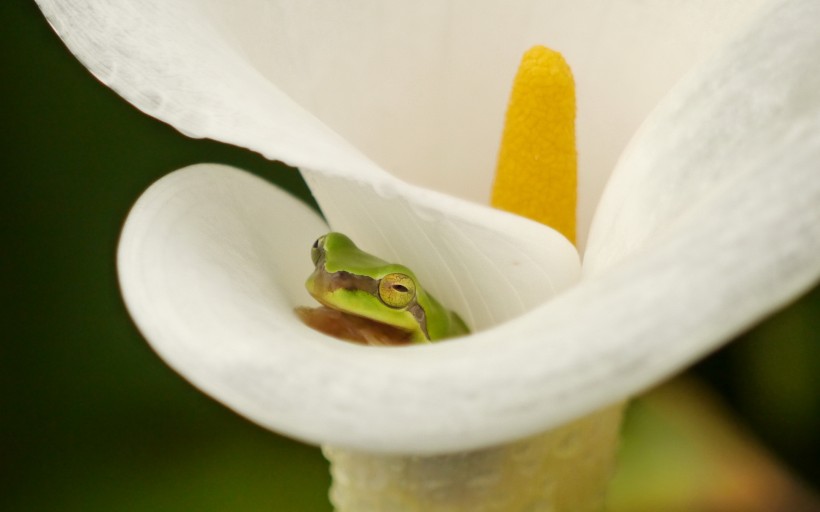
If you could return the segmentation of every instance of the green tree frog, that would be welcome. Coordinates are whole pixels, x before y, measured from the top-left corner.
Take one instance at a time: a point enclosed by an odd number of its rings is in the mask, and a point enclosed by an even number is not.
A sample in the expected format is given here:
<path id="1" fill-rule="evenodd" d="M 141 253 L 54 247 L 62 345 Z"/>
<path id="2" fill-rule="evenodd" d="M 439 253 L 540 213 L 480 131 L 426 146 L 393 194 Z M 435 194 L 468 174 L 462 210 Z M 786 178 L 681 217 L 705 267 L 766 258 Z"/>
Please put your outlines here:
<path id="1" fill-rule="evenodd" d="M 467 334 L 470 330 L 456 313 L 445 308 L 432 296 L 423 289 L 412 271 L 404 266 L 387 262 L 361 250 L 344 234 L 331 232 L 317 239 L 310 252 L 315 269 L 306 282 L 307 291 L 325 308 L 297 308 L 297 314 L 311 327 L 340 338 L 372 344 L 426 343 Z"/>

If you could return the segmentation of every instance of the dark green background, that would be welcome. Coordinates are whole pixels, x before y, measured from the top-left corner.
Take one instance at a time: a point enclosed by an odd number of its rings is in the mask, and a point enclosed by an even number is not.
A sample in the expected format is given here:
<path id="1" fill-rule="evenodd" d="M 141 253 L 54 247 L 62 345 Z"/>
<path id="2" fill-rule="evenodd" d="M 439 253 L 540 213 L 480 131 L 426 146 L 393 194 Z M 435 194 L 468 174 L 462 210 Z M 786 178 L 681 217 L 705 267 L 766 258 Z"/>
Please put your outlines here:
<path id="1" fill-rule="evenodd" d="M 191 140 L 139 112 L 97 81 L 68 53 L 31 2 L 11 0 L 0 3 L 0 14 L 6 27 L 2 33 L 2 172 L 3 286 L 6 316 L 1 356 L 2 407 L 0 419 L 0 509 L 6 511 L 278 510 L 327 511 L 327 467 L 319 451 L 262 430 L 199 393 L 159 361 L 133 327 L 118 293 L 114 262 L 118 233 L 129 207 L 150 183 L 174 169 L 202 161 L 229 163 L 253 171 L 306 198 L 310 195 L 296 172 L 245 151 L 209 141 Z M 702 364 L 696 370 L 713 382 L 754 429 L 817 486 L 820 481 L 817 427 L 820 423 L 820 340 L 820 291 L 811 295 Z"/>

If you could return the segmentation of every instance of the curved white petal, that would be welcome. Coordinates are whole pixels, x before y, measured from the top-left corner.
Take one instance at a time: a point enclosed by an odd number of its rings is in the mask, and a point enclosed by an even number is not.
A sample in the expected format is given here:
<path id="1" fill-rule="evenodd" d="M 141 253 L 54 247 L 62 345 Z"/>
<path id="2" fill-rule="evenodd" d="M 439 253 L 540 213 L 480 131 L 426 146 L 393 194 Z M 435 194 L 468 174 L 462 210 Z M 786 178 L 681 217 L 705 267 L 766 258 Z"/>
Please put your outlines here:
<path id="1" fill-rule="evenodd" d="M 153 347 L 186 378 L 239 412 L 269 427 L 311 441 L 396 450 L 429 449 L 427 442 L 440 449 L 436 436 L 450 415 L 420 413 L 412 396 L 416 384 L 434 392 L 437 380 L 454 378 L 464 386 L 479 375 L 463 380 L 472 370 L 453 358 L 445 366 L 462 367 L 451 376 L 434 367 L 412 362 L 421 353 L 410 349 L 372 349 L 331 339 L 300 324 L 292 308 L 313 303 L 304 290 L 304 281 L 310 272 L 309 246 L 327 227 L 314 212 L 279 189 L 251 175 L 219 165 L 198 165 L 172 173 L 152 186 L 136 203 L 125 225 L 119 246 L 118 265 L 123 294 L 133 318 Z M 577 282 L 581 267 L 573 246 L 544 226 L 510 215 L 498 216 L 485 208 L 472 206 L 475 222 L 431 218 L 423 236 L 442 239 L 432 245 L 435 256 L 401 248 L 399 261 L 416 269 L 422 282 L 443 302 L 458 310 L 469 324 L 480 329 L 501 322 L 535 306 Z M 391 429 L 409 413 L 426 433 L 413 441 L 383 432 L 390 443 L 373 439 L 371 430 L 386 420 Z M 469 443 L 484 442 L 485 432 L 471 432 Z M 493 341 L 505 343 L 505 332 L 497 330 Z M 481 222 L 483 209 L 497 222 Z M 457 345 L 470 352 L 473 343 L 451 342 Z M 498 369 L 487 367 L 474 370 L 497 373 Z M 356 410 L 364 405 L 369 410 L 363 416 Z M 386 415 L 375 424 L 370 420 Z M 432 259 L 434 267 L 423 266 Z"/>
<path id="2" fill-rule="evenodd" d="M 487 201 L 510 83 L 521 55 L 532 44 L 546 44 L 564 53 L 574 70 L 578 87 L 581 203 L 580 212 L 582 238 L 601 190 L 614 163 L 635 128 L 673 83 L 758 7 L 762 0 L 712 0 L 667 2 L 583 0 L 549 0 L 512 2 L 427 0 L 386 4 L 378 1 L 330 2 L 311 0 L 297 2 L 196 0 L 148 0 L 127 2 L 38 0 L 39 5 L 68 46 L 96 76 L 144 111 L 193 136 L 208 137 L 244 146 L 296 166 L 361 179 L 374 169 L 369 159 L 408 181 L 483 203 Z M 344 140 L 365 153 L 365 159 Z"/>
<path id="3" fill-rule="evenodd" d="M 628 207 L 603 206 L 600 226 L 607 226 L 607 211 L 613 212 L 612 228 L 622 230 L 631 255 L 622 259 L 617 239 L 596 235 L 592 277 L 522 316 L 463 339 L 422 347 L 375 349 L 330 340 L 295 323 L 287 330 L 267 312 L 286 303 L 266 280 L 273 264 L 260 256 L 276 249 L 283 237 L 275 233 L 277 193 L 260 182 L 226 185 L 210 174 L 201 186 L 235 193 L 234 204 L 217 211 L 222 202 L 209 200 L 203 211 L 173 205 L 201 183 L 155 188 L 137 205 L 123 233 L 120 266 L 125 297 L 144 333 L 182 373 L 213 395 L 263 425 L 306 440 L 368 450 L 417 453 L 461 450 L 497 443 L 539 431 L 635 393 L 668 375 L 811 285 L 820 275 L 820 207 L 817 62 L 819 36 L 814 29 L 819 7 L 811 0 L 792 0 L 776 8 L 673 95 L 641 133 L 619 173 L 624 181 L 650 167 L 674 177 L 697 173 L 699 164 L 713 169 L 701 176 L 718 184 L 699 194 L 685 178 L 677 182 L 690 200 L 683 216 L 650 209 L 669 222 L 663 226 L 635 221 Z M 480 243 L 463 254 L 525 243 L 523 233 L 538 230 L 530 223 L 496 214 L 481 218 L 480 208 L 453 201 L 454 218 L 441 218 L 424 211 L 433 234 L 437 225 Z M 718 115 L 723 108 L 746 110 L 732 98 L 739 89 L 755 90 L 751 112 L 741 127 L 733 115 Z M 723 152 L 691 134 L 710 134 L 737 148 Z M 442 264 L 476 264 L 476 277 L 485 269 L 476 260 L 453 258 Z M 516 250 L 536 254 L 542 241 L 536 240 Z M 214 288 L 190 295 L 192 281 Z M 493 292 L 469 299 L 500 302 Z M 398 198 L 401 210 L 414 208 L 387 190 L 383 196 Z M 502 259 L 508 272 L 514 268 L 514 259 Z M 190 272 L 184 284 L 170 278 Z M 717 165 L 711 164 L 707 151 L 716 151 Z M 651 203 L 637 191 L 638 206 Z M 619 223 L 635 223 L 634 232 Z M 476 225 L 466 223 L 473 212 Z"/>
<path id="4" fill-rule="evenodd" d="M 585 274 L 591 275 L 654 243 L 681 222 L 698 214 L 703 204 L 741 187 L 778 187 L 781 180 L 796 179 L 791 163 L 820 150 L 820 33 L 820 3 L 810 0 L 788 0 L 776 3 L 764 13 L 752 29 L 724 48 L 669 95 L 646 121 L 621 159 L 599 205 L 584 260 Z M 761 202 L 760 208 L 793 212 L 797 221 L 800 214 L 793 201 L 784 196 L 782 201 Z M 719 224 L 733 215 L 735 205 L 726 200 L 723 212 L 713 212 L 714 218 L 703 219 L 704 223 Z M 802 178 L 810 182 L 820 180 L 818 173 Z M 820 204 L 808 204 L 809 210 L 820 208 Z M 749 259 L 758 259 L 762 255 L 748 254 Z"/>

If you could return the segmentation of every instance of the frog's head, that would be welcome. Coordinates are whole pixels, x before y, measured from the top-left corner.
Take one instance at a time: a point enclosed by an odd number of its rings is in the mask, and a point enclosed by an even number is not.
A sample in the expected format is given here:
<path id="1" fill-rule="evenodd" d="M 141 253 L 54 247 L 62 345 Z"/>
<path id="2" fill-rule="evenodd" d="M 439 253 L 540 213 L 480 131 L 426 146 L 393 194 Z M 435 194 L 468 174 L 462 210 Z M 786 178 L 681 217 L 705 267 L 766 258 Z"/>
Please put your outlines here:
<path id="1" fill-rule="evenodd" d="M 407 267 L 397 264 L 392 264 L 361 250 L 346 235 L 332 232 L 317 239 L 310 252 L 315 268 L 306 283 L 307 291 L 318 301 L 327 307 L 382 323 L 410 332 L 412 341 L 425 342 L 430 340 L 428 328 L 428 311 L 431 301 L 418 284 L 416 277 Z"/>

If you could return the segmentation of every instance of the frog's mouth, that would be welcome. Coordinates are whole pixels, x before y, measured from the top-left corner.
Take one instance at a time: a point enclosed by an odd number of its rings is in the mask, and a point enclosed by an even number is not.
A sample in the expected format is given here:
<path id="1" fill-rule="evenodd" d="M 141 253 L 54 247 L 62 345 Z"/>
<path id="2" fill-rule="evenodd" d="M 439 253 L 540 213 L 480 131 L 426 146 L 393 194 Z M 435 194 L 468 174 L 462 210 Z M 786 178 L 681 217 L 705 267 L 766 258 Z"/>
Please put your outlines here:
<path id="1" fill-rule="evenodd" d="M 341 289 L 366 293 L 378 298 L 379 294 L 379 280 L 365 276 L 359 276 L 343 271 L 330 273 L 325 271 L 320 263 L 307 281 L 307 289 L 313 298 L 322 304 L 325 308 L 313 308 L 314 313 L 304 313 L 312 308 L 297 308 L 297 313 L 304 323 L 318 331 L 341 339 L 373 345 L 399 345 L 417 341 L 426 341 L 430 339 L 427 329 L 426 315 L 424 309 L 415 301 L 404 309 L 412 315 L 424 336 L 424 340 L 419 340 L 416 332 L 416 340 L 412 331 L 371 318 L 344 311 L 337 305 L 325 301 L 323 295 L 315 291 L 322 290 L 330 292 Z M 355 329 L 360 329 L 364 334 L 355 333 Z M 312 320 L 306 320 L 307 316 Z"/>
<path id="2" fill-rule="evenodd" d="M 403 329 L 367 318 L 355 315 L 325 306 L 321 306 L 316 308 L 302 307 L 295 308 L 295 312 L 304 323 L 315 330 L 342 340 L 375 346 L 398 346 L 412 344 L 412 332 Z"/>

